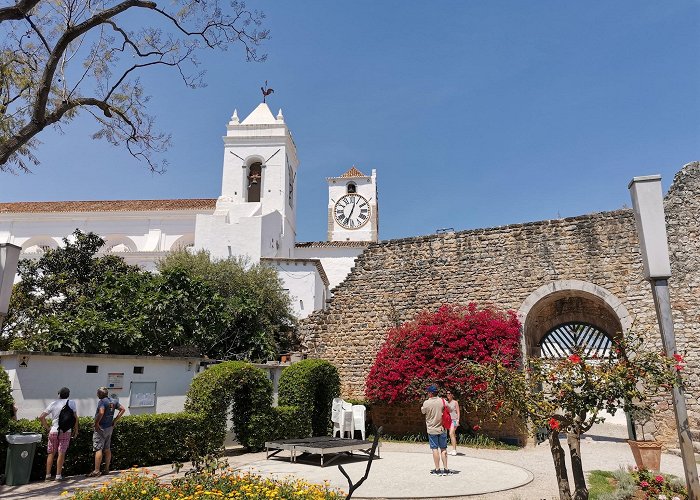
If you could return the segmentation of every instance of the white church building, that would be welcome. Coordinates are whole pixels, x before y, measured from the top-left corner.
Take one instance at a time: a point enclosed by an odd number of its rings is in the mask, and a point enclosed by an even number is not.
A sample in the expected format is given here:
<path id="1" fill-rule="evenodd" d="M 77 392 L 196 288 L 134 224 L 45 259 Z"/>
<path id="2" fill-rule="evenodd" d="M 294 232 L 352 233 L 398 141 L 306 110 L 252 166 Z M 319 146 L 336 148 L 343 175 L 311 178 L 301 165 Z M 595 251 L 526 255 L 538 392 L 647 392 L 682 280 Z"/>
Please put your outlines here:
<path id="1" fill-rule="evenodd" d="M 328 177 L 328 240 L 320 242 L 297 242 L 296 196 L 296 176 L 299 163 L 295 144 L 281 111 L 275 117 L 266 103 L 262 103 L 241 122 L 235 110 L 223 139 L 224 145 L 221 195 L 215 199 L 132 200 L 96 201 L 41 201 L 0 203 L 0 243 L 11 243 L 22 247 L 21 258 L 36 258 L 49 248 L 56 248 L 77 228 L 84 232 L 95 232 L 107 241 L 101 252 L 120 255 L 129 263 L 154 271 L 156 262 L 170 251 L 182 248 L 206 249 L 216 259 L 246 255 L 252 263 L 264 263 L 276 268 L 285 287 L 289 292 L 296 315 L 301 319 L 324 307 L 331 290 L 347 276 L 356 258 L 370 243 L 378 240 L 378 208 L 376 170 L 367 176 L 354 167 L 337 177 Z"/>

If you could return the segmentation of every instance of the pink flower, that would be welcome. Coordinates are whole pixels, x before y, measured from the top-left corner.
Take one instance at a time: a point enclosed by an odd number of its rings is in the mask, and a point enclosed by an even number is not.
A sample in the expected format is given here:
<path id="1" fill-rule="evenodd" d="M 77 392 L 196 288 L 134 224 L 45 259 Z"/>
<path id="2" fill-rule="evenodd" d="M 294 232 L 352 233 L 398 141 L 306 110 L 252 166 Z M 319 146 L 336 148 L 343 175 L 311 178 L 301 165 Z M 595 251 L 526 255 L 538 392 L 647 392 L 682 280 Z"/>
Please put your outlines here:
<path id="1" fill-rule="evenodd" d="M 656 482 L 660 484 L 664 482 L 664 477 L 660 475 L 656 475 L 654 479 Z"/>
<path id="2" fill-rule="evenodd" d="M 682 356 L 682 355 L 675 353 L 677 354 L 673 354 L 673 358 L 675 359 L 677 363 L 682 363 L 684 360 Z"/>
<path id="3" fill-rule="evenodd" d="M 641 488 L 645 489 L 649 487 L 649 483 L 646 481 L 641 481 L 640 484 Z"/>

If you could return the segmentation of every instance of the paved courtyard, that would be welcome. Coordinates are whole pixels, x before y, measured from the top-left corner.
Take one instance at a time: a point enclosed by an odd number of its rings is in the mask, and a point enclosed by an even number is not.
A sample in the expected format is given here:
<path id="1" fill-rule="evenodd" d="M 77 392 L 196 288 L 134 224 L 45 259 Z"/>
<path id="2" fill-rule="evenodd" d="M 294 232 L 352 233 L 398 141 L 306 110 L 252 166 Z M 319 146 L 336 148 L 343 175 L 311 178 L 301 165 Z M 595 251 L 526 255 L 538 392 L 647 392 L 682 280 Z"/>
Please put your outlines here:
<path id="1" fill-rule="evenodd" d="M 505 450 L 462 448 L 459 456 L 449 456 L 449 467 L 457 471 L 455 475 L 440 477 L 429 475 L 433 462 L 426 443 L 382 443 L 381 458 L 373 462 L 369 478 L 355 493 L 353 498 L 381 499 L 412 498 L 442 498 L 484 500 L 548 500 L 557 498 L 557 487 L 549 448 L 547 444 L 515 451 Z M 361 479 L 366 467 L 366 460 L 358 456 L 321 468 L 317 462 L 290 463 L 287 455 L 266 460 L 265 453 L 252 453 L 228 457 L 230 465 L 264 475 L 282 477 L 291 475 L 315 482 L 328 481 L 332 486 L 347 490 L 347 483 L 336 466 L 341 462 L 353 480 Z M 597 469 L 608 470 L 634 465 L 630 450 L 623 438 L 623 429 L 608 425 L 603 434 L 587 436 L 581 446 L 585 471 Z M 106 478 L 87 479 L 83 477 L 75 477 L 61 483 L 34 483 L 19 487 L 2 487 L 0 499 L 36 500 L 57 498 L 62 492 L 101 484 Z M 682 477 L 682 463 L 680 457 L 663 454 L 661 466 L 662 471 Z M 171 480 L 176 476 L 169 465 L 149 468 L 164 480 Z"/>

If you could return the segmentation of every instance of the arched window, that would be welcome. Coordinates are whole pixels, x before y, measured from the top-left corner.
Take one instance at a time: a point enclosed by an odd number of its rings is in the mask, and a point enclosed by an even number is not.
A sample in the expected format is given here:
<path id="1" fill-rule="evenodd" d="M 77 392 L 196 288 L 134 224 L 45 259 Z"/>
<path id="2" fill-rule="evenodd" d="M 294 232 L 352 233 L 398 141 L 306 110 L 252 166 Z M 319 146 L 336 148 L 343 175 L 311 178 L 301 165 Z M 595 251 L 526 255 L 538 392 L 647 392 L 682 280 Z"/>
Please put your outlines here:
<path id="1" fill-rule="evenodd" d="M 351 182 L 352 183 L 348 183 L 347 188 L 347 193 L 350 194 L 356 193 L 356 184 Z"/>
<path id="2" fill-rule="evenodd" d="M 553 327 L 542 339 L 540 345 L 542 358 L 554 359 L 567 357 L 576 352 L 581 353 L 584 358 L 606 358 L 610 357 L 611 339 L 607 333 L 590 324 L 575 322 L 569 322 Z"/>
<path id="3" fill-rule="evenodd" d="M 194 234 L 191 233 L 183 235 L 176 240 L 170 247 L 170 251 L 176 251 L 186 249 L 192 249 L 194 246 Z"/>
<path id="4" fill-rule="evenodd" d="M 105 243 L 101 250 L 105 253 L 117 253 L 134 252 L 138 251 L 137 247 L 132 239 L 125 235 L 104 235 Z"/>
<path id="5" fill-rule="evenodd" d="M 248 179 L 247 202 L 259 202 L 261 198 L 262 169 L 262 162 L 256 162 L 250 165 L 248 173 Z"/>
<path id="6" fill-rule="evenodd" d="M 22 248 L 22 253 L 29 254 L 40 255 L 44 253 L 50 249 L 54 249 L 58 246 L 55 241 L 55 240 L 50 237 L 46 236 L 40 236 L 38 237 L 33 237 L 23 243 Z"/>

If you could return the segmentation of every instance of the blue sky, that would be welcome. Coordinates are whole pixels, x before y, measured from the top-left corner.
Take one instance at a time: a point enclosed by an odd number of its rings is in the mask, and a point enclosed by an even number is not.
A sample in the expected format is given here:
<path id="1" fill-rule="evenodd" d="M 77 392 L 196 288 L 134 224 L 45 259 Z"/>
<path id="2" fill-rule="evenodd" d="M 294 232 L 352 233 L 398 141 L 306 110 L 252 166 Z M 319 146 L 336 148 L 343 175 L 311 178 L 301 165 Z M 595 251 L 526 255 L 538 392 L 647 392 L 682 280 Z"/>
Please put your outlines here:
<path id="1" fill-rule="evenodd" d="M 700 4 L 697 0 L 651 1 L 430 1 L 276 2 L 271 0 L 247 3 L 265 11 L 272 38 L 261 49 L 269 55 L 266 63 L 245 63 L 240 50 L 208 53 L 202 60 L 208 87 L 189 90 L 171 73 L 156 70 L 144 77 L 160 127 L 173 133 L 173 147 L 165 154 L 170 166 L 164 175 L 153 174 L 122 151 L 89 137 L 94 128 L 87 118 L 41 136 L 40 163 L 32 175 L 0 173 L 0 201 L 43 200 L 133 199 L 217 197 L 221 191 L 222 136 L 234 107 L 243 119 L 260 101 L 260 86 L 266 79 L 276 92 L 268 101 L 274 113 L 281 107 L 294 136 L 301 162 L 298 178 L 298 242 L 326 238 L 327 196 L 325 177 L 341 174 L 353 164 L 366 173 L 378 169 L 381 239 L 430 234 L 439 228 L 468 229 L 592 213 L 630 205 L 627 184 L 634 175 L 662 174 L 665 189 L 683 164 L 700 159 Z"/>

